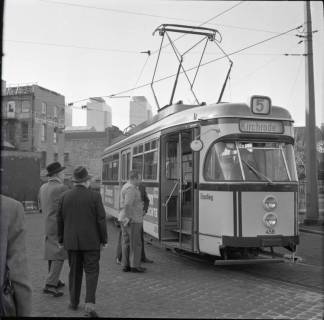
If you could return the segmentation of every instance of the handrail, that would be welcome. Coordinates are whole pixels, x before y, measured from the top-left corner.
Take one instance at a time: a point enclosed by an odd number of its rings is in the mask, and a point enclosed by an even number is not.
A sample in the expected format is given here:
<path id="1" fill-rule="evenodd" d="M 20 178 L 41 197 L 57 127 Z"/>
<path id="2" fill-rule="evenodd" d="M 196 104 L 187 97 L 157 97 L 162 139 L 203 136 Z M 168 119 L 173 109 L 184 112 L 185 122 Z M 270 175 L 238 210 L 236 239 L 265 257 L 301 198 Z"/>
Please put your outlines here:
<path id="1" fill-rule="evenodd" d="M 177 181 L 174 186 L 167 200 L 163 205 L 166 207 L 171 198 L 172 195 L 176 187 L 179 183 L 179 181 Z"/>

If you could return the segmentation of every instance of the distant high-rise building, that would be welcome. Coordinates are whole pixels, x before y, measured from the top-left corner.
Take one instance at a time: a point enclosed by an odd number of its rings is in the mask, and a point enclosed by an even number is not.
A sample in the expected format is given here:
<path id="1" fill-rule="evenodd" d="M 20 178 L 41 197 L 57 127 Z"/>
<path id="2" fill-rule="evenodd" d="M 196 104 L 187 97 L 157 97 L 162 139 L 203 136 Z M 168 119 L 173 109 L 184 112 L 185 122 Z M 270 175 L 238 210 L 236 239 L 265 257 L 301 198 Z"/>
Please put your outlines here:
<path id="1" fill-rule="evenodd" d="M 147 100 L 145 96 L 133 96 L 131 102 L 130 100 L 129 121 L 129 125 L 133 124 L 137 125 L 143 122 L 152 118 L 152 107 Z"/>
<path id="2" fill-rule="evenodd" d="M 71 127 L 72 125 L 72 111 L 73 113 L 72 107 L 68 106 L 66 106 L 65 111 L 65 127 Z"/>
<path id="3" fill-rule="evenodd" d="M 110 106 L 106 104 L 105 100 L 100 97 L 92 97 L 86 106 L 86 126 L 90 126 L 93 127 L 98 131 L 104 131 L 108 127 L 112 127 L 112 115 L 111 108 Z"/>

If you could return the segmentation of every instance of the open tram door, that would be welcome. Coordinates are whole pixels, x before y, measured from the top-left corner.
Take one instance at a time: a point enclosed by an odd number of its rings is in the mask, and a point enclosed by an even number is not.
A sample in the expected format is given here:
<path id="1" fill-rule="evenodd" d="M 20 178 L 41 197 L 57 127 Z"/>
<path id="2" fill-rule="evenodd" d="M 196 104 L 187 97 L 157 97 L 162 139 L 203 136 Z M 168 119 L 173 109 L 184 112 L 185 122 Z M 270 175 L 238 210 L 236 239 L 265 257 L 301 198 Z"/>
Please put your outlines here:
<path id="1" fill-rule="evenodd" d="M 196 167 L 198 163 L 195 159 L 196 154 L 190 149 L 190 144 L 193 139 L 194 129 L 190 129 L 167 134 L 161 136 L 161 206 L 160 210 L 161 214 L 161 241 L 169 246 L 191 251 L 196 251 L 196 221 L 197 213 L 196 215 L 194 196 L 195 198 L 194 182 L 198 176 Z"/>

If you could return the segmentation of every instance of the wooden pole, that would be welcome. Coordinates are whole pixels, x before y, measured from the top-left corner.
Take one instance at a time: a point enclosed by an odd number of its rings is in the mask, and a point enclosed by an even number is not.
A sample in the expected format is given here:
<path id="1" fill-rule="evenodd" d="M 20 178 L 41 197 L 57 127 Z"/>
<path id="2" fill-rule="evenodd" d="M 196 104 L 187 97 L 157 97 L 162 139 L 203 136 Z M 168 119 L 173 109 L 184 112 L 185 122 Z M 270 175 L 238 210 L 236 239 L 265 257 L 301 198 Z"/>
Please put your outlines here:
<path id="1" fill-rule="evenodd" d="M 306 188 L 306 217 L 303 224 L 317 224 L 319 219 L 318 196 L 318 188 L 317 159 L 315 133 L 316 126 L 315 119 L 315 105 L 314 82 L 313 56 L 312 35 L 311 12 L 310 1 L 309 0 L 304 2 L 305 10 L 306 32 L 305 46 L 306 52 L 305 74 L 306 88 L 306 148 L 306 177 L 307 181 Z"/>

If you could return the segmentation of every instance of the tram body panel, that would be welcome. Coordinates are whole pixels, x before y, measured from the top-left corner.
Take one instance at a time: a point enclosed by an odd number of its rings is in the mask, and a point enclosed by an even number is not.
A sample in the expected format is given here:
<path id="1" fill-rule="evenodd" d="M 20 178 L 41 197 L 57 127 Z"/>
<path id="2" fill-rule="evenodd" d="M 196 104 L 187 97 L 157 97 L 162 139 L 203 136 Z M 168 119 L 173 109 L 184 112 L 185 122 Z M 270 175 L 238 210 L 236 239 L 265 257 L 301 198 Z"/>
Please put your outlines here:
<path id="1" fill-rule="evenodd" d="M 208 191 L 200 190 L 199 195 L 199 233 L 207 234 L 214 236 L 230 235 L 234 236 L 233 221 L 233 192 L 219 191 Z"/>
<path id="2" fill-rule="evenodd" d="M 143 219 L 143 231 L 150 235 L 157 239 L 159 239 L 159 219 L 158 215 L 159 195 L 159 188 L 157 187 L 146 187 L 146 192 L 149 199 L 149 205 L 148 210 Z"/>
<path id="3" fill-rule="evenodd" d="M 270 234 L 275 235 L 291 236 L 295 234 L 294 203 L 294 192 L 241 192 L 241 202 L 242 210 L 241 208 L 242 234 L 239 236 L 248 237 L 253 237 L 261 235 L 269 235 L 269 228 L 267 228 L 263 220 L 264 216 L 270 212 L 264 209 L 263 203 L 264 199 L 270 196 L 274 196 L 277 200 L 278 206 L 273 212 L 277 217 L 277 224 L 272 229 Z"/>
<path id="4" fill-rule="evenodd" d="M 222 243 L 222 235 L 234 236 L 234 223 L 233 212 L 234 208 L 233 201 L 233 192 L 221 191 L 209 191 L 199 190 L 199 248 L 201 252 L 215 255 L 219 255 L 219 248 Z"/>

